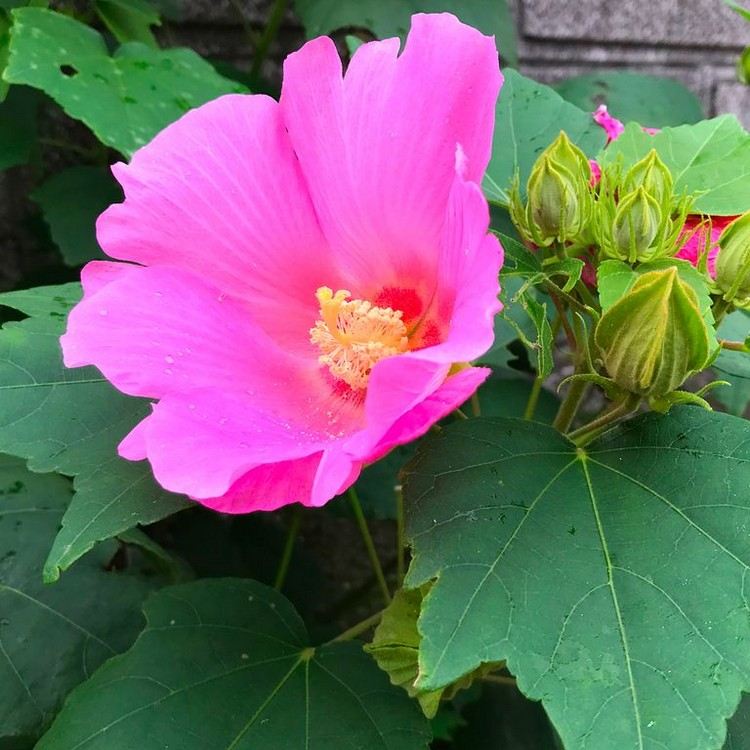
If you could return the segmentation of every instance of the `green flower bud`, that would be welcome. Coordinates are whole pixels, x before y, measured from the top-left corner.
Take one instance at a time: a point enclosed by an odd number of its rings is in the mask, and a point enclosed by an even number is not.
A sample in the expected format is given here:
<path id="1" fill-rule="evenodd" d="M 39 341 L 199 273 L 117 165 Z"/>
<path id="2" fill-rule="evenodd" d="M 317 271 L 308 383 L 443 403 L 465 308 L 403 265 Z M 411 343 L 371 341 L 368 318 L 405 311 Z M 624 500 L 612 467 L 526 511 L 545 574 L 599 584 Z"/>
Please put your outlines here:
<path id="1" fill-rule="evenodd" d="M 612 227 L 612 248 L 616 257 L 633 263 L 639 260 L 647 260 L 653 255 L 649 251 L 658 235 L 662 220 L 662 213 L 657 201 L 641 186 L 623 197 L 617 206 Z"/>
<path id="2" fill-rule="evenodd" d="M 557 139 L 542 153 L 531 172 L 527 185 L 527 202 L 525 218 L 529 234 L 538 245 L 548 245 L 555 240 L 563 242 L 572 240 L 581 233 L 591 216 L 592 196 L 590 187 L 591 173 L 590 166 L 585 154 L 572 144 L 565 133 L 561 132 Z"/>
<path id="3" fill-rule="evenodd" d="M 654 148 L 646 156 L 630 168 L 623 181 L 623 192 L 631 192 L 641 186 L 659 205 L 663 215 L 669 215 L 673 193 L 673 179 L 670 171 L 658 155 Z"/>
<path id="4" fill-rule="evenodd" d="M 719 250 L 716 261 L 716 286 L 727 301 L 731 301 L 740 306 L 750 305 L 750 211 L 739 217 L 725 228 L 719 239 Z"/>
<path id="5" fill-rule="evenodd" d="M 617 385 L 629 392 L 658 399 L 677 389 L 690 375 L 703 369 L 711 358 L 709 333 L 701 313 L 696 293 L 690 286 L 681 280 L 676 266 L 643 274 L 621 298 L 604 313 L 595 330 L 595 341 L 609 375 Z"/>

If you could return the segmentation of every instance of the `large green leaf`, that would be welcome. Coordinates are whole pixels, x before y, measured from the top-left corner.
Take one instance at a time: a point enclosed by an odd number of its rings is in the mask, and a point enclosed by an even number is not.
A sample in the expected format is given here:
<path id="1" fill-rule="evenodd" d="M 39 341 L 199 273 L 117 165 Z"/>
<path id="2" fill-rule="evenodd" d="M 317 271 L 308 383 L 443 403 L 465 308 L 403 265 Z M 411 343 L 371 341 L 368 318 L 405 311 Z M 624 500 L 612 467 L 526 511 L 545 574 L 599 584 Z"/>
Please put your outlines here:
<path id="1" fill-rule="evenodd" d="M 28 748 L 54 716 L 67 693 L 109 657 L 128 648 L 142 626 L 140 603 L 151 587 L 137 577 L 126 573 L 106 572 L 104 566 L 113 553 L 100 547 L 55 586 L 45 586 L 41 579 L 42 566 L 71 494 L 70 481 L 57 475 L 35 475 L 28 472 L 21 461 L 0 456 L 0 748 Z"/>
<path id="2" fill-rule="evenodd" d="M 156 50 L 137 42 L 125 44 L 111 58 L 102 36 L 90 28 L 66 16 L 41 8 L 21 8 L 13 11 L 14 24 L 11 33 L 10 56 L 4 77 L 8 82 L 25 84 L 42 90 L 56 101 L 71 117 L 83 121 L 103 143 L 128 156 L 188 110 L 226 93 L 244 90 L 240 85 L 219 75 L 210 64 L 189 49 Z"/>
<path id="3" fill-rule="evenodd" d="M 34 191 L 31 196 L 40 206 L 53 238 L 68 265 L 77 266 L 93 259 L 105 257 L 98 244 L 95 232 L 95 220 L 112 203 L 122 201 L 122 192 L 108 169 L 88 166 L 74 166 L 55 174 Z"/>
<path id="4" fill-rule="evenodd" d="M 604 151 L 602 158 L 606 163 L 622 157 L 625 166 L 632 165 L 654 148 L 673 173 L 676 193 L 684 192 L 698 196 L 694 205 L 695 211 L 715 215 L 735 215 L 750 209 L 750 136 L 733 115 L 725 115 L 695 124 L 665 129 L 653 136 L 646 134 L 637 123 L 628 125 L 622 135 Z"/>
<path id="5" fill-rule="evenodd" d="M 557 136 L 561 130 L 588 155 L 594 156 L 605 144 L 604 130 L 594 122 L 591 114 L 566 101 L 551 88 L 523 76 L 514 70 L 504 70 L 505 81 L 498 99 L 492 157 L 486 173 L 483 187 L 488 198 L 507 207 L 509 203 L 509 191 L 514 174 L 518 171 L 523 190 L 533 164 L 541 153 Z"/>
<path id="6" fill-rule="evenodd" d="M 517 61 L 517 44 L 514 20 L 508 8 L 506 0 L 494 0 L 490 2 L 467 2 L 463 0 L 295 0 L 295 9 L 305 28 L 308 39 L 346 28 L 361 28 L 369 30 L 379 39 L 398 36 L 403 39 L 408 31 L 412 14 L 422 12 L 428 13 L 447 12 L 453 13 L 466 23 L 489 35 L 496 36 L 498 49 L 506 62 L 514 65 Z"/>
<path id="7" fill-rule="evenodd" d="M 32 317 L 22 321 L 7 323 L 0 332 L 0 450 L 27 459 L 31 470 L 43 472 L 54 471 L 75 476 L 76 493 L 66 513 L 45 568 L 45 578 L 51 581 L 100 540 L 111 537 L 139 523 L 150 523 L 186 507 L 187 499 L 164 492 L 154 481 L 147 463 L 132 463 L 118 458 L 116 450 L 118 443 L 149 410 L 148 402 L 119 394 L 94 368 L 69 370 L 63 367 L 58 339 L 63 330 L 68 310 L 81 295 L 78 283 L 0 295 L 0 305 L 11 306 Z"/>
<path id="8" fill-rule="evenodd" d="M 601 104 L 607 105 L 610 114 L 625 122 L 635 121 L 645 126 L 659 128 L 697 122 L 704 118 L 701 104 L 697 97 L 681 83 L 672 79 L 621 71 L 609 71 L 582 75 L 566 79 L 554 87 L 562 97 L 586 111 L 593 111 Z"/>
<path id="9" fill-rule="evenodd" d="M 160 750 L 173 747 L 185 750 L 224 748 L 228 750 L 300 748 L 311 750 L 417 750 L 428 746 L 429 729 L 419 710 L 400 688 L 390 686 L 388 679 L 356 643 L 336 643 L 312 648 L 302 621 L 287 600 L 278 593 L 254 581 L 239 579 L 216 579 L 165 589 L 151 598 L 145 608 L 148 625 L 129 652 L 108 662 L 86 683 L 73 692 L 61 713 L 36 750 L 70 750 L 75 747 L 91 750 Z"/>
<path id="10" fill-rule="evenodd" d="M 543 701 L 568 750 L 591 748 L 697 750 L 719 749 L 724 741 L 725 720 L 735 709 L 742 689 L 750 687 L 750 621 L 746 589 L 750 558 L 750 425 L 743 419 L 684 406 L 666 416 L 645 414 L 581 450 L 547 426 L 511 420 L 475 420 L 448 427 L 418 454 L 406 477 L 407 520 L 414 556 L 406 583 L 411 588 L 436 579 L 421 612 L 420 689 L 438 689 L 487 661 L 505 660 L 524 694 Z"/>

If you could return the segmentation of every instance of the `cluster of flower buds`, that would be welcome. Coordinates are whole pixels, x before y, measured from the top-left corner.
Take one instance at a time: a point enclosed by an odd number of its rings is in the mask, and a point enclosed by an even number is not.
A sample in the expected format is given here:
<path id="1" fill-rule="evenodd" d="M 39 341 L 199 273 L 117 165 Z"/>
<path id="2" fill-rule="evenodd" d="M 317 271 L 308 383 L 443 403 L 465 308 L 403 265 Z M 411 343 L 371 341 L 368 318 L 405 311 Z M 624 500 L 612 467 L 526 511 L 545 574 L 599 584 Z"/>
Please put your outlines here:
<path id="1" fill-rule="evenodd" d="M 719 249 L 716 261 L 716 270 L 714 284 L 714 291 L 726 301 L 737 307 L 750 309 L 750 211 L 740 216 L 725 228 L 719 238 Z"/>
<path id="2" fill-rule="evenodd" d="M 663 268 L 642 274 L 625 294 L 602 315 L 595 332 L 595 341 L 604 365 L 612 381 L 623 391 L 643 396 L 656 408 L 673 394 L 689 376 L 705 368 L 714 354 L 710 333 L 702 315 L 696 291 L 680 277 L 677 265 L 668 265 Z"/>
<path id="3" fill-rule="evenodd" d="M 591 167 L 584 153 L 571 142 L 565 133 L 561 132 L 557 139 L 540 155 L 532 170 L 527 183 L 527 199 L 525 205 L 521 199 L 519 183 L 517 179 L 511 193 L 510 209 L 511 217 L 524 240 L 541 247 L 547 247 L 555 243 L 575 243 L 581 240 L 591 221 L 593 206 L 593 193 L 591 187 Z"/>
<path id="4" fill-rule="evenodd" d="M 686 197 L 678 198 L 674 193 L 671 173 L 654 149 L 623 174 L 621 167 L 616 163 L 604 169 L 598 191 L 592 228 L 593 235 L 602 257 L 622 260 L 631 264 L 673 256 L 677 251 L 680 237 L 690 208 L 690 200 Z"/>

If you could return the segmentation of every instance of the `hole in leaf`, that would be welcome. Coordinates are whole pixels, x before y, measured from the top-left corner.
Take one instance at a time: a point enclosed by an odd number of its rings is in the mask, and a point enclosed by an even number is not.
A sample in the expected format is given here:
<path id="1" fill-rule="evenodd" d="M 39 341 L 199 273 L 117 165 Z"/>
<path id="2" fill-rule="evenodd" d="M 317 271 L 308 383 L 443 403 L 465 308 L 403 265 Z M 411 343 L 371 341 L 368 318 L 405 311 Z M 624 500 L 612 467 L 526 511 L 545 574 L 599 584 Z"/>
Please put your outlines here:
<path id="1" fill-rule="evenodd" d="M 75 66 L 68 64 L 64 64 L 59 67 L 61 73 L 65 76 L 70 78 L 74 77 L 78 74 L 78 70 Z"/>

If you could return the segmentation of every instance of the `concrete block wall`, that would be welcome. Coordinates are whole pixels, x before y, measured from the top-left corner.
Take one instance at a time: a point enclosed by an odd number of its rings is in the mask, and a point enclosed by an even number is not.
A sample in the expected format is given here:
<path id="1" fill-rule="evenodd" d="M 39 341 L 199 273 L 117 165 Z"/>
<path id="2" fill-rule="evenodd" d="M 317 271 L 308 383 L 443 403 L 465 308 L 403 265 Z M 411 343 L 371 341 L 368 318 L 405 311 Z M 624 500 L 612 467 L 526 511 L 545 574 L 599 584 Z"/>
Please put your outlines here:
<path id="1" fill-rule="evenodd" d="M 523 72 L 544 82 L 553 82 L 571 75 L 606 70 L 628 70 L 666 76 L 680 80 L 698 95 L 708 115 L 724 112 L 735 113 L 750 129 L 750 88 L 738 82 L 735 67 L 741 51 L 750 44 L 750 25 L 719 0 L 513 0 L 518 27 L 520 63 Z M 741 0 L 738 4 L 750 9 L 750 0 Z"/>

